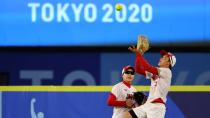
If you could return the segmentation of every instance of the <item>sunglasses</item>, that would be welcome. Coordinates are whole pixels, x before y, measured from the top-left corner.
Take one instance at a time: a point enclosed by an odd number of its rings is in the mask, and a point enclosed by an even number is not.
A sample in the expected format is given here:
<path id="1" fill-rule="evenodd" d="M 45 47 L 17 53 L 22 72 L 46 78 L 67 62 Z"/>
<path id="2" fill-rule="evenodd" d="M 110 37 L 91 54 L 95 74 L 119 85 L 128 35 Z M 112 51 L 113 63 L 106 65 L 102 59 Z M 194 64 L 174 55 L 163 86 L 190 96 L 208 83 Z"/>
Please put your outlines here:
<path id="1" fill-rule="evenodd" d="M 123 73 L 128 74 L 134 75 L 136 73 L 132 71 L 126 71 Z"/>

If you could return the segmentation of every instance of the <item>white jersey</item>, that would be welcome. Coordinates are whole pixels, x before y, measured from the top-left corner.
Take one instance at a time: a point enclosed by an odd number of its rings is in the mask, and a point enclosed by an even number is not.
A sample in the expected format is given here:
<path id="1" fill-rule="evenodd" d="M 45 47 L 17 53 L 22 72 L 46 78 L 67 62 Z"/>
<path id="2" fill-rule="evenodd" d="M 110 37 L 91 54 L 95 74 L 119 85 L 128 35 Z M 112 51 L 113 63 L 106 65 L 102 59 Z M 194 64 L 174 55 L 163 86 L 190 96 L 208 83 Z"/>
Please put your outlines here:
<path id="1" fill-rule="evenodd" d="M 147 102 L 151 102 L 156 99 L 159 98 L 161 98 L 165 104 L 167 99 L 166 98 L 166 97 L 168 93 L 171 83 L 172 73 L 170 69 L 168 68 L 157 68 L 160 70 L 159 77 L 158 75 L 155 79 L 151 79 L 151 85 L 149 94 Z"/>
<path id="2" fill-rule="evenodd" d="M 137 91 L 132 85 L 130 88 L 127 86 L 122 82 L 119 83 L 113 86 L 111 93 L 115 95 L 116 96 L 116 100 L 119 101 L 125 101 L 127 96 L 127 94 L 133 94 L 133 92 L 137 92 Z M 123 107 L 114 107 L 113 112 L 112 118 L 116 118 L 119 114 L 124 112 L 130 110 L 130 109 Z"/>

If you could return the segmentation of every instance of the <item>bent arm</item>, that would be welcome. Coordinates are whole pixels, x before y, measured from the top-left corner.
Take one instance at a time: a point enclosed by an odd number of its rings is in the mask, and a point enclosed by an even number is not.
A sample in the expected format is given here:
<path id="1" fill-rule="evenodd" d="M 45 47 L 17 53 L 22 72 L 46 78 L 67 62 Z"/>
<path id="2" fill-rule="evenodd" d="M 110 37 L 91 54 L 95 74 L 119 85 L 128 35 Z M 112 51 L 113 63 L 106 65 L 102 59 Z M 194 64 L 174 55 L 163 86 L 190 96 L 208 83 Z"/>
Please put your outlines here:
<path id="1" fill-rule="evenodd" d="M 107 104 L 110 106 L 121 106 L 126 107 L 126 101 L 117 101 L 116 96 L 112 93 L 111 92 L 107 100 Z"/>
<path id="2" fill-rule="evenodd" d="M 138 51 L 136 54 L 135 68 L 137 73 L 141 74 L 145 76 L 147 74 L 145 72 L 147 71 L 153 74 L 154 75 L 158 75 L 158 69 L 155 67 L 154 67 L 148 63 L 146 59 L 144 59 L 144 58 Z"/>

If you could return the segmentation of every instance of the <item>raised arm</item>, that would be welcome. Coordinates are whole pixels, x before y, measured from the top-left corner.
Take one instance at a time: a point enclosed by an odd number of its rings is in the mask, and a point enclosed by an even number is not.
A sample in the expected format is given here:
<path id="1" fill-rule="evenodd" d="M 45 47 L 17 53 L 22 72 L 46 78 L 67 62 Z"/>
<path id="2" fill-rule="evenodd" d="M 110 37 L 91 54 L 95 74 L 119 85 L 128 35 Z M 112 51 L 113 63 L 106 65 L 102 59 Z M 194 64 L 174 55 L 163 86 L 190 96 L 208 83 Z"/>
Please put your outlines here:
<path id="1" fill-rule="evenodd" d="M 146 71 L 152 73 L 154 75 L 158 75 L 158 69 L 155 67 L 154 67 L 148 63 L 146 59 L 138 52 L 136 52 L 136 57 L 135 66 L 136 72 L 145 76 L 146 75 Z"/>

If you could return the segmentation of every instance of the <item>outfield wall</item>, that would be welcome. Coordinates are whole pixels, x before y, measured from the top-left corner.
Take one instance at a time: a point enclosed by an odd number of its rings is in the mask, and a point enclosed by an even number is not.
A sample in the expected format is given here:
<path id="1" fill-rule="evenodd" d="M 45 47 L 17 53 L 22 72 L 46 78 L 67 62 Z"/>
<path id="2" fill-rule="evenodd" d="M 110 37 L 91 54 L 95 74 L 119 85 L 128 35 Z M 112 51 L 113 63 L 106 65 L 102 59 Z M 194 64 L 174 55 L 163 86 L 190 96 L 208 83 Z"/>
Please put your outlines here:
<path id="1" fill-rule="evenodd" d="M 36 116 L 38 118 L 38 114 L 44 114 L 44 118 L 98 118 L 110 118 L 112 114 L 112 107 L 107 106 L 106 102 L 111 86 L 0 86 L 0 107 L 1 109 L 0 114 L 0 118 L 34 118 L 31 116 Z M 209 113 L 210 105 L 207 101 L 210 99 L 210 86 L 172 86 L 169 94 L 167 103 L 166 118 L 195 118 L 210 117 Z M 142 91 L 148 94 L 149 86 L 136 86 L 139 91 Z"/>

